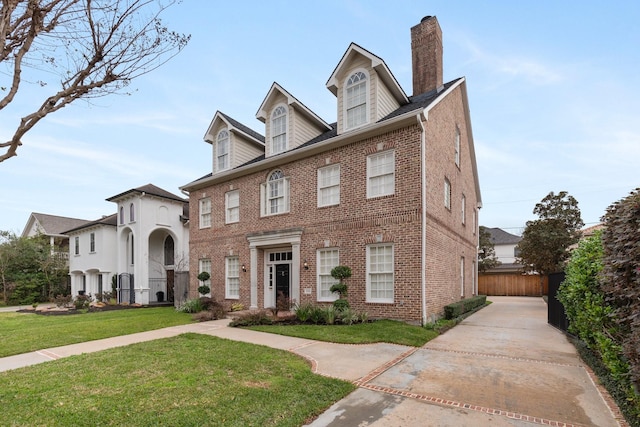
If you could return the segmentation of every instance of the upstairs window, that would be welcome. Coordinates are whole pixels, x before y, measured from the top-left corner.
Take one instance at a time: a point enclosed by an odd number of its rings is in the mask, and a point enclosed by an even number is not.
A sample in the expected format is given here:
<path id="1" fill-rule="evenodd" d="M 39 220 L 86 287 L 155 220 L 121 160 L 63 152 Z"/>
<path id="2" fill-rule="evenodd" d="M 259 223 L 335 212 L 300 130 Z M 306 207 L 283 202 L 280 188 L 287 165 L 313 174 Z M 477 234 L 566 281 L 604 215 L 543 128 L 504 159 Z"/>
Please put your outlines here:
<path id="1" fill-rule="evenodd" d="M 129 220 L 130 222 L 134 222 L 135 220 L 135 208 L 133 203 L 131 203 L 129 207 L 130 212 L 129 213 Z"/>
<path id="2" fill-rule="evenodd" d="M 96 248 L 95 241 L 95 233 L 91 232 L 93 233 L 90 233 L 90 251 L 91 253 L 95 253 L 95 246 Z"/>
<path id="3" fill-rule="evenodd" d="M 76 236 L 74 239 L 74 253 L 75 255 L 79 255 L 80 251 L 79 244 L 79 237 Z"/>
<path id="4" fill-rule="evenodd" d="M 285 213 L 289 211 L 289 178 L 284 176 L 283 172 L 279 170 L 276 170 L 269 175 L 267 182 L 261 185 L 261 193 L 262 215 L 265 216 Z"/>
<path id="5" fill-rule="evenodd" d="M 460 131 L 458 127 L 456 127 L 456 131 L 454 144 L 455 158 L 455 162 L 456 166 L 460 167 Z"/>
<path id="6" fill-rule="evenodd" d="M 233 190 L 235 191 L 230 191 L 225 194 L 226 216 L 226 223 L 234 223 L 239 221 L 239 190 Z"/>
<path id="7" fill-rule="evenodd" d="M 125 222 L 125 218 L 124 207 L 122 206 L 120 206 L 119 213 L 120 224 L 124 224 Z"/>
<path id="8" fill-rule="evenodd" d="M 230 164 L 229 159 L 229 154 L 230 138 L 228 130 L 223 130 L 217 135 L 216 154 L 216 171 L 220 171 L 228 169 Z"/>
<path id="9" fill-rule="evenodd" d="M 464 194 L 463 193 L 461 200 L 461 221 L 462 225 L 465 225 L 466 223 L 466 198 Z"/>
<path id="10" fill-rule="evenodd" d="M 347 81 L 346 86 L 345 100 L 346 110 L 346 118 L 345 129 L 351 129 L 367 123 L 367 75 L 360 71 L 351 75 Z"/>
<path id="11" fill-rule="evenodd" d="M 450 181 L 446 178 L 445 177 L 444 184 L 444 205 L 447 209 L 451 210 L 451 186 Z"/>
<path id="12" fill-rule="evenodd" d="M 211 227 L 211 202 L 210 198 L 204 198 L 199 200 L 199 228 L 206 228 Z"/>
<path id="13" fill-rule="evenodd" d="M 374 154 L 367 156 L 367 198 L 378 197 L 388 195 L 393 195 L 395 190 L 395 150 L 390 150 L 383 152 Z"/>
<path id="14" fill-rule="evenodd" d="M 340 204 L 340 165 L 336 164 L 318 169 L 318 207 L 336 205 Z"/>
<path id="15" fill-rule="evenodd" d="M 275 154 L 283 152 L 287 149 L 287 109 L 283 106 L 279 106 L 273 111 L 271 122 L 272 150 L 272 154 Z"/>

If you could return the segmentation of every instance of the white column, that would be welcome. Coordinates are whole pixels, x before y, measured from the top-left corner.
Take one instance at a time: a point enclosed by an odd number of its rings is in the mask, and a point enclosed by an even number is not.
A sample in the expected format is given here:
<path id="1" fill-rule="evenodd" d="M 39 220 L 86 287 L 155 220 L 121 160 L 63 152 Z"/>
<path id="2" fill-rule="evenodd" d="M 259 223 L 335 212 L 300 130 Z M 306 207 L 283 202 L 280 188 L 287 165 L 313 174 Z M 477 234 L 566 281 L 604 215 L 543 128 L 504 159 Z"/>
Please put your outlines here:
<path id="1" fill-rule="evenodd" d="M 250 309 L 257 309 L 258 307 L 257 301 L 258 299 L 257 285 L 258 277 L 258 251 L 256 247 L 251 247 L 250 250 Z"/>
<path id="2" fill-rule="evenodd" d="M 291 279 L 291 294 L 290 298 L 291 302 L 300 303 L 300 267 L 301 263 L 300 256 L 300 243 L 293 243 L 292 246 L 292 256 Z"/>

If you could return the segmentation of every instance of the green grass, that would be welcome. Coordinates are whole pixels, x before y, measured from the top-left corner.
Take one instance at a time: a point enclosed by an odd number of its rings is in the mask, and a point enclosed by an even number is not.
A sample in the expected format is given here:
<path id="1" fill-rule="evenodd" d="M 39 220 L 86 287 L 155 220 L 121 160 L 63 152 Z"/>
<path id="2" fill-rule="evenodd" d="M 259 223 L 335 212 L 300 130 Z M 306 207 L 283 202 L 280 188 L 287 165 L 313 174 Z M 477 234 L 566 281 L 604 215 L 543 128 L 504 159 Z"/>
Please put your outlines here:
<path id="1" fill-rule="evenodd" d="M 190 314 L 176 312 L 173 307 L 157 307 L 109 311 L 71 315 L 52 315 L 48 316 L 20 313 L 0 313 L 0 357 L 4 357 L 48 348 L 157 329 L 172 326 L 191 323 L 192 319 Z"/>
<path id="2" fill-rule="evenodd" d="M 183 335 L 68 358 L 16 370 L 0 373 L 0 425 L 25 426 L 71 425 L 76 426 L 118 426 L 122 425 L 153 426 L 161 425 L 174 426 L 300 426 L 355 389 L 351 383 L 313 374 L 306 360 L 285 351 L 197 334 Z"/>
<path id="3" fill-rule="evenodd" d="M 419 347 L 437 336 L 439 332 L 432 330 L 428 330 L 419 326 L 410 325 L 403 322 L 388 320 L 380 320 L 374 322 L 349 325 L 269 325 L 253 326 L 249 328 L 253 330 L 329 342 L 352 344 L 361 344 L 382 342 Z"/>

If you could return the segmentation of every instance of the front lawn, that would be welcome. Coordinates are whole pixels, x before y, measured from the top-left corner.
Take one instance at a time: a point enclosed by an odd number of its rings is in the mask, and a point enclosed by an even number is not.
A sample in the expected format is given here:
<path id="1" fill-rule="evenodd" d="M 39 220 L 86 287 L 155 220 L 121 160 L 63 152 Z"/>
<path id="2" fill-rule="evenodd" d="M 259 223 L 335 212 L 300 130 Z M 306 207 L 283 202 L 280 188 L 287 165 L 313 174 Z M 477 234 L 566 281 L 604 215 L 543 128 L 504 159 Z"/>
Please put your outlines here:
<path id="1" fill-rule="evenodd" d="M 158 307 L 154 308 L 141 308 L 70 315 L 43 315 L 20 313 L 0 313 L 0 357 L 4 357 L 48 348 L 146 331 L 172 326 L 191 323 L 192 319 L 191 314 L 179 313 L 172 307 Z"/>
<path id="2" fill-rule="evenodd" d="M 285 351 L 198 334 L 182 335 L 63 359 L 16 370 L 0 373 L 0 425 L 25 426 L 73 425 L 80 426 L 134 425 L 139 426 L 198 426 L 205 425 L 228 426 L 300 426 L 355 389 L 351 383 L 313 374 L 306 360 Z"/>
<path id="3" fill-rule="evenodd" d="M 336 343 L 355 344 L 362 344 L 382 342 L 409 346 L 420 347 L 438 335 L 437 331 L 429 330 L 419 326 L 410 325 L 404 322 L 388 320 L 380 320 L 372 322 L 349 325 L 310 325 L 306 324 L 296 325 L 269 325 L 251 326 L 249 329 L 283 335 Z"/>

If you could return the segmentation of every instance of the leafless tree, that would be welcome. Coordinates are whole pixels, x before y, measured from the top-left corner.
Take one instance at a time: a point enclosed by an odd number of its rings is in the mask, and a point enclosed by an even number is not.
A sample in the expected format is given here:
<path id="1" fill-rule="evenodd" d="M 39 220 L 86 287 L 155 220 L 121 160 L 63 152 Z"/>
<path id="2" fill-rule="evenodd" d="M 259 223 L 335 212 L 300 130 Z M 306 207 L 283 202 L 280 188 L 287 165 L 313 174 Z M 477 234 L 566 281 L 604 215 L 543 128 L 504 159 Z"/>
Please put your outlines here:
<path id="1" fill-rule="evenodd" d="M 27 67 L 45 78 L 30 81 L 50 90 L 43 98 L 43 102 L 21 118 L 9 140 L 0 143 L 0 162 L 15 156 L 25 134 L 43 118 L 78 99 L 88 99 L 125 91 L 132 80 L 161 66 L 185 47 L 191 36 L 170 31 L 161 21 L 160 15 L 178 0 L 2 0 L 0 10 L 0 39 L 2 46 L 0 59 L 0 111 L 12 102 L 24 81 L 23 72 Z"/>

